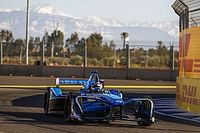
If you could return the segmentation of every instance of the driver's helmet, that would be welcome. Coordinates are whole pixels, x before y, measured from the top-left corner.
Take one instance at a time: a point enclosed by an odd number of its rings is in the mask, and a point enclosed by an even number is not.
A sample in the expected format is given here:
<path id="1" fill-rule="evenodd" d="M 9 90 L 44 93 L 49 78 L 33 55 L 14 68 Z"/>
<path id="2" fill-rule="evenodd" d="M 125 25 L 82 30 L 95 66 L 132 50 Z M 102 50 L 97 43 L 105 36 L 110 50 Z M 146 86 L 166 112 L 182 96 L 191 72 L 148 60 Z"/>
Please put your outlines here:
<path id="1" fill-rule="evenodd" d="M 91 90 L 92 88 L 92 91 L 97 92 L 101 91 L 103 87 L 103 86 L 100 82 L 96 82 L 93 86 L 92 84 Z"/>

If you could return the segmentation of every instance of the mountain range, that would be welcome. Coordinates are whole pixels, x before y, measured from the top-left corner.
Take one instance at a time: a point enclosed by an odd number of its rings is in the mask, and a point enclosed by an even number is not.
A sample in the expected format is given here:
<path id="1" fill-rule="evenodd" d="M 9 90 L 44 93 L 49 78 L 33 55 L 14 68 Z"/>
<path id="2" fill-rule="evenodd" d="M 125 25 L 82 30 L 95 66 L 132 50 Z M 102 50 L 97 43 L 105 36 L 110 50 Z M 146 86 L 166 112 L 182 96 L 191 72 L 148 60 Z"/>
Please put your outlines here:
<path id="1" fill-rule="evenodd" d="M 38 36 L 42 37 L 46 31 L 51 32 L 56 28 L 64 32 L 66 38 L 70 37 L 71 33 L 77 32 L 80 37 L 86 37 L 92 33 L 96 32 L 102 34 L 104 40 L 121 40 L 121 32 L 128 32 L 130 40 L 135 40 L 140 41 L 138 40 L 151 41 L 178 41 L 178 21 L 160 22 L 138 22 L 137 20 L 133 21 L 127 22 L 113 18 L 102 18 L 93 16 L 87 17 L 76 17 L 59 11 L 50 5 L 44 4 L 40 4 L 36 5 L 30 7 L 30 36 Z M 20 9 L 0 9 L 0 29 L 7 29 L 13 32 L 15 38 L 25 38 L 25 32 L 26 8 L 22 8 Z"/>

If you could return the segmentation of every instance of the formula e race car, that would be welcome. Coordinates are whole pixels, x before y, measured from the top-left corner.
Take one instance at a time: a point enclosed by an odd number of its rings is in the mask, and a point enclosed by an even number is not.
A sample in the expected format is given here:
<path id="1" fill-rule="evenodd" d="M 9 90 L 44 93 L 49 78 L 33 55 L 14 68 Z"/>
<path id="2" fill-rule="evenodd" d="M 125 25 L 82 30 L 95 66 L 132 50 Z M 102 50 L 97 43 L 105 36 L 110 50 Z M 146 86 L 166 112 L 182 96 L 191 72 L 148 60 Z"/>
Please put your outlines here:
<path id="1" fill-rule="evenodd" d="M 143 98 L 133 98 L 125 100 L 123 97 L 122 93 L 117 90 L 112 89 L 108 90 L 104 89 L 104 80 L 100 80 L 97 72 L 92 72 L 88 80 L 74 80 L 70 79 L 58 78 L 56 80 L 57 87 L 48 87 L 45 93 L 44 98 L 44 113 L 47 114 L 54 112 L 60 112 L 64 113 L 64 117 L 66 121 L 100 121 L 109 122 L 116 119 L 127 120 L 131 119 L 136 120 L 139 126 L 149 126 L 155 122 L 154 107 L 153 101 L 149 97 Z M 71 92 L 63 93 L 59 85 L 79 85 L 83 85 L 83 87 L 79 92 L 75 93 Z"/>

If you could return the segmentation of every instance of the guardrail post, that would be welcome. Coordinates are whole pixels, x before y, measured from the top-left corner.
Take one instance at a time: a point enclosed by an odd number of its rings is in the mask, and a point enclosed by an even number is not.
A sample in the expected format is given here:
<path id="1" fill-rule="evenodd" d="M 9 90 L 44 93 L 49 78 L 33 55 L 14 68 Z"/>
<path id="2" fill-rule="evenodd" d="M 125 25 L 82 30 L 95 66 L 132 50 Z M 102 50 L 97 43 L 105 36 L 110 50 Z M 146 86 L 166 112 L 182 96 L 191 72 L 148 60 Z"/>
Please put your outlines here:
<path id="1" fill-rule="evenodd" d="M 87 64 L 87 43 L 85 39 L 83 37 L 82 41 L 83 45 L 83 79 L 85 76 Z"/>
<path id="2" fill-rule="evenodd" d="M 0 64 L 3 64 L 3 44 L 1 40 L 0 45 Z"/>
<path id="3" fill-rule="evenodd" d="M 174 70 L 174 48 L 173 43 L 170 47 L 170 69 L 173 70 Z"/>
<path id="4" fill-rule="evenodd" d="M 42 56 L 41 59 L 41 65 L 43 66 L 45 62 L 45 51 L 44 53 L 45 49 L 44 47 L 46 42 L 45 43 L 45 39 L 43 39 L 42 45 L 42 49 L 41 53 L 42 51 L 41 56 Z"/>
<path id="5" fill-rule="evenodd" d="M 130 68 L 130 54 L 129 45 L 127 43 L 126 48 L 126 79 L 128 79 L 128 71 Z"/>
<path id="6" fill-rule="evenodd" d="M 26 19 L 26 65 L 29 65 L 29 8 L 30 4 L 29 0 L 27 0 L 27 6 Z"/>
<path id="7" fill-rule="evenodd" d="M 126 48 L 126 68 L 129 69 L 130 67 L 130 54 L 129 45 L 127 43 Z"/>

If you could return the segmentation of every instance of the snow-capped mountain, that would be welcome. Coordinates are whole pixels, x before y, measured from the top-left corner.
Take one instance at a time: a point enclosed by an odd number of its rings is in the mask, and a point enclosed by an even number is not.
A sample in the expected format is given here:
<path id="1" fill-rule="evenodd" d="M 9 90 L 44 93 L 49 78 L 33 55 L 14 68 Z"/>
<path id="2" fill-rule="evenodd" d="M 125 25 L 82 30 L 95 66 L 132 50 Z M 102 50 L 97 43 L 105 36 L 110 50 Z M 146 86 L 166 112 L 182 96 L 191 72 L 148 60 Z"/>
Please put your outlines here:
<path id="1" fill-rule="evenodd" d="M 68 38 L 72 33 L 77 32 L 80 37 L 86 37 L 90 34 L 96 32 L 101 34 L 105 40 L 121 40 L 120 34 L 125 31 L 129 33 L 130 37 L 130 40 L 141 40 L 156 41 L 160 40 L 165 41 L 177 41 L 178 35 L 178 21 L 168 22 L 138 22 L 134 21 L 130 22 L 124 22 L 116 19 L 110 18 L 100 18 L 95 16 L 83 18 L 79 17 L 75 17 L 59 11 L 54 8 L 53 6 L 49 5 L 43 5 L 41 4 L 30 7 L 30 36 L 43 36 L 45 31 L 52 32 L 56 28 L 57 28 L 65 33 L 65 38 Z M 25 36 L 25 25 L 26 9 L 22 8 L 13 10 L 9 9 L 0 9 L 0 29 L 6 29 L 10 30 L 14 33 L 14 37 L 17 38 L 19 37 L 24 38 Z"/>

